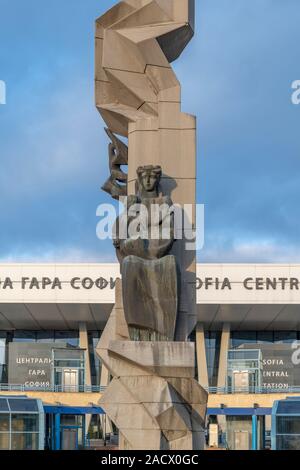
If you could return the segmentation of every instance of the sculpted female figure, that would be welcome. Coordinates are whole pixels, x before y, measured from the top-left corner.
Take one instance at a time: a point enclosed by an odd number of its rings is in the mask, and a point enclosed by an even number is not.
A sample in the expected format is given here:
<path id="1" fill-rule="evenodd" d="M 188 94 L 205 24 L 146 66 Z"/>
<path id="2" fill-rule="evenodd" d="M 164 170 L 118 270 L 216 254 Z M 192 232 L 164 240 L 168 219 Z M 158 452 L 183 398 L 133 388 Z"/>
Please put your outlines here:
<path id="1" fill-rule="evenodd" d="M 161 167 L 151 165 L 139 167 L 137 172 L 136 195 L 127 197 L 127 208 L 124 215 L 117 221 L 117 236 L 114 242 L 121 265 L 124 310 L 125 316 L 132 338 L 138 340 L 174 340 L 178 300 L 178 286 L 176 261 L 174 256 L 168 255 L 174 242 L 174 221 L 173 204 L 171 198 L 160 193 L 159 189 L 162 173 Z"/>
<path id="2" fill-rule="evenodd" d="M 114 243 L 119 260 L 122 261 L 126 256 L 133 255 L 148 260 L 153 260 L 161 258 L 168 254 L 174 242 L 174 221 L 173 204 L 170 196 L 163 196 L 159 191 L 159 187 L 162 174 L 162 170 L 160 166 L 155 166 L 154 165 L 138 167 L 137 172 L 136 195 L 127 197 L 127 209 L 124 215 L 117 222 L 117 236 Z M 121 233 L 126 236 L 120 236 Z"/>

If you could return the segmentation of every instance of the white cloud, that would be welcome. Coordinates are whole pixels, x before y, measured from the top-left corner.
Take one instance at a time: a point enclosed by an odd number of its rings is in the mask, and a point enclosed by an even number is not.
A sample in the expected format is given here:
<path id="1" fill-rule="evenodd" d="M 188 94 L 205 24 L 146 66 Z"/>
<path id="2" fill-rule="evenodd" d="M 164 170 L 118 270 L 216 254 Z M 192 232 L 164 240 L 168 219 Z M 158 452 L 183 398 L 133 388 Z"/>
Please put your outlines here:
<path id="1" fill-rule="evenodd" d="M 101 252 L 101 248 L 95 251 L 84 248 L 81 249 L 76 247 L 57 247 L 41 246 L 33 250 L 13 250 L 0 258 L 0 263 L 96 263 L 94 262 L 103 263 L 108 263 L 117 262 L 112 249 L 109 253 L 106 249 Z"/>
<path id="2" fill-rule="evenodd" d="M 233 241 L 229 248 L 227 244 L 221 245 L 216 239 L 215 242 L 211 239 L 209 248 L 199 252 L 198 257 L 199 262 L 214 263 L 296 263 L 300 263 L 300 246 L 294 245 L 281 244 L 272 240 L 261 240 L 248 241 Z"/>

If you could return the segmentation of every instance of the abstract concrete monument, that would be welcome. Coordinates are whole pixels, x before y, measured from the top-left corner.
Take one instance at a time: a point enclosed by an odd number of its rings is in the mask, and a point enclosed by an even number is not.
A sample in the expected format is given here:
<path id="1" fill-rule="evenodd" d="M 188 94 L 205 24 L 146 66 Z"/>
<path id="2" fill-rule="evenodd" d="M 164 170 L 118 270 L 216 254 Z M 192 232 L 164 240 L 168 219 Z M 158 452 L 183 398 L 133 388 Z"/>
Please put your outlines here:
<path id="1" fill-rule="evenodd" d="M 120 2 L 96 21 L 96 106 L 107 125 L 110 138 L 109 156 L 111 175 L 103 189 L 117 199 L 127 194 L 125 233 L 124 238 L 122 215 L 116 222 L 114 243 L 120 264 L 122 280 L 117 282 L 115 305 L 98 345 L 97 352 L 112 379 L 101 399 L 101 405 L 120 431 L 120 449 L 202 449 L 204 445 L 204 430 L 207 394 L 195 379 L 195 345 L 188 340 L 196 324 L 195 251 L 187 249 L 187 242 L 193 238 L 196 223 L 194 214 L 188 229 L 174 225 L 173 203 L 181 206 L 185 220 L 184 204 L 195 206 L 196 168 L 196 126 L 195 117 L 182 113 L 180 85 L 170 65 L 181 53 L 193 35 L 194 21 L 194 0 L 127 0 Z M 139 221 L 141 208 L 132 214 L 133 206 L 152 208 L 154 204 L 165 207 L 158 219 L 151 216 L 146 219 L 145 227 L 148 231 L 148 237 L 134 237 L 130 235 L 129 223 Z M 161 235 L 166 220 L 170 226 L 168 236 L 152 237 L 153 231 Z M 126 146 L 115 134 L 128 138 L 128 154 Z M 128 176 L 120 166 L 128 164 Z"/>

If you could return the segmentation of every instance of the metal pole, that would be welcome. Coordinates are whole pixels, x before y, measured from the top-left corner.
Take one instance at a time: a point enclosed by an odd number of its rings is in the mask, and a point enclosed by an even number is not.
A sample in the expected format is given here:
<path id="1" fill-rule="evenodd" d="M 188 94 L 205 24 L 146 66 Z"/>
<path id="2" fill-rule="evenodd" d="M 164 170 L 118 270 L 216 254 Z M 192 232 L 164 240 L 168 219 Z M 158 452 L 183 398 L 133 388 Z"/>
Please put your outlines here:
<path id="1" fill-rule="evenodd" d="M 258 422 L 257 415 L 252 415 L 252 450 L 257 450 L 257 445 L 258 429 Z"/>
<path id="2" fill-rule="evenodd" d="M 54 421 L 55 425 L 55 450 L 60 450 L 60 414 L 56 412 Z"/>

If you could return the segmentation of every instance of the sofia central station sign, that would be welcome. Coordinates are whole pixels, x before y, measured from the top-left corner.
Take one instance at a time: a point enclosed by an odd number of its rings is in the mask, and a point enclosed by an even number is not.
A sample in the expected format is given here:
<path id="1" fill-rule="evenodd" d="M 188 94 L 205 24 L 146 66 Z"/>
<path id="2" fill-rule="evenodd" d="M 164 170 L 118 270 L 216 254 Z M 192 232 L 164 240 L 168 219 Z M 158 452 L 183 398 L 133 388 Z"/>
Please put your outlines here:
<path id="1" fill-rule="evenodd" d="M 4 290 L 9 289 L 20 288 L 23 290 L 56 290 L 54 289 L 62 290 L 67 283 L 73 290 L 89 290 L 95 288 L 100 290 L 109 289 L 115 289 L 117 278 L 111 277 L 107 278 L 99 277 L 95 279 L 90 277 L 74 277 L 67 281 L 58 277 L 51 278 L 44 276 L 40 278 L 24 276 L 16 280 L 10 277 L 0 278 L 0 289 Z M 299 290 L 300 286 L 300 279 L 296 278 L 286 278 L 282 277 L 276 278 L 265 278 L 261 277 L 257 278 L 248 277 L 240 282 L 246 290 Z M 235 282 L 231 280 L 227 277 L 223 278 L 214 278 L 210 277 L 202 278 L 196 277 L 196 290 L 232 290 L 235 286 Z"/>
<path id="2" fill-rule="evenodd" d="M 276 277 L 258 277 L 254 278 L 252 277 L 248 277 L 240 281 L 239 281 L 246 290 L 300 290 L 300 278 Z M 204 289 L 225 290 L 227 289 L 232 290 L 234 287 L 234 282 L 227 277 L 223 278 L 216 278 L 208 277 L 203 279 L 198 277 L 197 280 L 196 289 Z"/>
<path id="3" fill-rule="evenodd" d="M 116 280 L 120 278 L 119 265 L 115 264 L 82 264 L 0 264 L 0 302 L 16 303 L 20 302 L 45 303 L 59 302 L 72 303 L 93 303 L 114 304 L 114 299 Z M 278 265 L 230 264 L 198 264 L 196 286 L 198 304 L 228 304 L 235 303 L 248 304 L 255 303 L 300 304 L 300 265 Z"/>
<path id="4" fill-rule="evenodd" d="M 58 277 L 53 278 L 45 277 L 40 278 L 36 277 L 23 277 L 19 280 L 14 280 L 8 276 L 3 279 L 0 279 L 0 289 L 6 290 L 7 289 L 21 288 L 23 290 L 57 290 L 55 289 L 62 290 L 67 283 L 72 289 L 77 290 L 83 289 L 88 290 L 95 288 L 95 287 L 101 290 L 108 288 L 115 289 L 116 279 L 111 277 L 108 279 L 101 277 L 94 279 L 90 277 L 73 277 L 68 282 Z"/>

